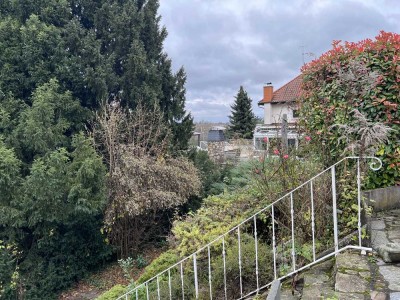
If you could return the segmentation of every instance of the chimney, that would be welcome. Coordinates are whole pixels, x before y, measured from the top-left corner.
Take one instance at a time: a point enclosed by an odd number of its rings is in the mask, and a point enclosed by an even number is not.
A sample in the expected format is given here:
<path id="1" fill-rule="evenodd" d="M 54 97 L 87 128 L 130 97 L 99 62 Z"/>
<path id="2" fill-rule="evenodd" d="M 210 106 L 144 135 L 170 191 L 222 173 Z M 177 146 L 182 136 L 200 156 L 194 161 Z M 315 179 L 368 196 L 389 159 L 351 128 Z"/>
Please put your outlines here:
<path id="1" fill-rule="evenodd" d="M 264 96 L 262 101 L 263 103 L 267 103 L 271 102 L 273 95 L 273 86 L 271 85 L 265 85 L 263 89 L 264 89 Z"/>

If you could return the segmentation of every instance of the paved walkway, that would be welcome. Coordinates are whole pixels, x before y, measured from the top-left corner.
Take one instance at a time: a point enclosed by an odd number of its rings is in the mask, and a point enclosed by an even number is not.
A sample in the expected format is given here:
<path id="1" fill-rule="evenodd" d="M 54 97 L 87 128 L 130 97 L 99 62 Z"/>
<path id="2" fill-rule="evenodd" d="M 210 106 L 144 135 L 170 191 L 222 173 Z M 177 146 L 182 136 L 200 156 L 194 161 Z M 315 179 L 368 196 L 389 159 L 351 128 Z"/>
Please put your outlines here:
<path id="1" fill-rule="evenodd" d="M 372 219 L 371 226 L 371 240 L 372 246 L 375 250 L 378 246 L 392 242 L 400 244 L 400 209 L 397 210 L 385 211 L 379 213 Z M 400 263 L 385 263 L 382 259 L 378 257 L 376 262 L 377 270 L 377 278 L 383 280 L 386 285 L 387 294 L 389 294 L 390 300 L 400 300 Z M 384 298 L 375 298 L 378 299 L 386 299 Z"/>

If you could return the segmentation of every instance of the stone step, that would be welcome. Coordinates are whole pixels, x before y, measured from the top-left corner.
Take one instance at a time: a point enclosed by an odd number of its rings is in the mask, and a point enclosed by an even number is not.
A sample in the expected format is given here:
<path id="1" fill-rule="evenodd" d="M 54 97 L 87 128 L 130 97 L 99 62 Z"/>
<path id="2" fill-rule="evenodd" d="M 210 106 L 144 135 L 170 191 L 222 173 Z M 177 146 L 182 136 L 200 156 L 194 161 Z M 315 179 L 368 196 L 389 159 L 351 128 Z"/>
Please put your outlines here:
<path id="1" fill-rule="evenodd" d="M 292 280 L 288 280 L 282 283 L 281 296 L 281 300 L 310 299 L 352 299 L 375 300 L 400 300 L 400 264 L 397 260 L 398 250 L 397 246 L 400 242 L 400 209 L 377 213 L 371 219 L 371 230 L 370 234 L 372 247 L 380 252 L 383 258 L 379 257 L 377 252 L 361 255 L 360 251 L 349 251 L 338 254 L 336 257 L 325 262 L 321 263 L 298 275 L 298 279 L 303 279 L 304 283 L 302 288 L 297 287 L 292 296 Z M 259 299 L 265 299 L 265 294 L 263 294 Z"/>
<path id="2" fill-rule="evenodd" d="M 374 266 L 373 281 L 380 281 L 382 285 L 385 285 L 385 291 L 387 295 L 386 299 L 395 300 L 400 300 L 400 268 L 399 257 L 400 235 L 400 209 L 394 209 L 392 210 L 379 212 L 374 215 L 371 220 L 371 243 L 373 248 L 381 257 L 376 256 Z"/>
<path id="3" fill-rule="evenodd" d="M 292 296 L 292 287 L 291 280 L 287 281 L 282 284 L 281 300 L 308 299 L 328 299 L 333 297 L 335 292 L 334 291 L 333 275 L 334 267 L 334 258 L 329 260 L 321 263 L 300 274 L 298 277 L 304 279 L 304 285 L 302 289 L 299 287 L 295 289 Z"/>
<path id="4" fill-rule="evenodd" d="M 336 257 L 335 272 L 335 291 L 338 299 L 372 299 L 368 296 L 371 294 L 370 286 L 371 278 L 371 271 L 367 256 L 361 255 L 359 251 L 350 251 L 348 252 L 341 253 Z"/>
<path id="5" fill-rule="evenodd" d="M 370 255 L 361 255 L 359 251 L 349 251 L 338 254 L 337 257 L 317 265 L 302 273 L 298 277 L 304 279 L 304 286 L 302 290 L 296 291 L 292 294 L 291 279 L 282 284 L 281 300 L 315 299 L 349 299 L 374 300 L 397 299 L 399 298 L 389 298 L 390 292 L 387 287 L 386 282 L 378 269 L 376 256 Z M 400 276 L 398 281 L 400 285 Z"/>

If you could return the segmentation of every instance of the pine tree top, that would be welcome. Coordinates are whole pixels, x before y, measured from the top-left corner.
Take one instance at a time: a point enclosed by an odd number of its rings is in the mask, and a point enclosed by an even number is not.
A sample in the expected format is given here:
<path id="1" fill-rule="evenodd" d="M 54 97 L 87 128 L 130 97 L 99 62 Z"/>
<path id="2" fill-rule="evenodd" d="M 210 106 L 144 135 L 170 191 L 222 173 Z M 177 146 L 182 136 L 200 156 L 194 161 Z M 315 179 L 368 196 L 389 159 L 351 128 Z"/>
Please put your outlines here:
<path id="1" fill-rule="evenodd" d="M 256 120 L 255 116 L 252 110 L 252 101 L 249 97 L 247 93 L 241 85 L 238 92 L 235 97 L 235 101 L 231 107 L 231 115 L 229 116 L 230 124 L 228 131 L 228 136 L 232 137 L 243 138 L 252 138 Z"/>

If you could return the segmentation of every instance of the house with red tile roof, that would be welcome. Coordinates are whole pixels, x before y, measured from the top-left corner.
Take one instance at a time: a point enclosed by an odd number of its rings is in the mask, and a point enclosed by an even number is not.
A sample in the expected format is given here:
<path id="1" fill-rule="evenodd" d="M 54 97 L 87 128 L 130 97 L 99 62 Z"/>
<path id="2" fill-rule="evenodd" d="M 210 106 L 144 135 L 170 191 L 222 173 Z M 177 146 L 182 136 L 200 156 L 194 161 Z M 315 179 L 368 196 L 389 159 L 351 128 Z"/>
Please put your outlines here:
<path id="1" fill-rule="evenodd" d="M 298 135 L 296 131 L 295 126 L 297 119 L 296 101 L 299 97 L 301 92 L 302 74 L 301 74 L 296 77 L 275 91 L 273 90 L 273 86 L 269 84 L 263 87 L 263 98 L 259 101 L 258 105 L 264 107 L 264 123 L 256 126 L 254 134 L 254 147 L 259 150 L 265 137 L 269 139 L 280 138 L 281 132 L 280 133 L 283 114 L 287 116 L 288 126 L 288 139 L 289 145 L 297 146 L 298 142 Z"/>
<path id="2" fill-rule="evenodd" d="M 302 78 L 302 73 L 278 89 L 274 93 L 272 85 L 268 85 L 264 86 L 263 98 L 259 101 L 258 105 L 264 107 L 264 124 L 267 125 L 276 124 L 280 124 L 282 119 L 283 114 L 286 114 L 288 119 L 288 123 L 296 123 L 297 119 L 295 107 L 296 101 L 300 95 L 301 90 Z"/>

